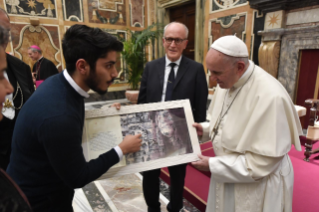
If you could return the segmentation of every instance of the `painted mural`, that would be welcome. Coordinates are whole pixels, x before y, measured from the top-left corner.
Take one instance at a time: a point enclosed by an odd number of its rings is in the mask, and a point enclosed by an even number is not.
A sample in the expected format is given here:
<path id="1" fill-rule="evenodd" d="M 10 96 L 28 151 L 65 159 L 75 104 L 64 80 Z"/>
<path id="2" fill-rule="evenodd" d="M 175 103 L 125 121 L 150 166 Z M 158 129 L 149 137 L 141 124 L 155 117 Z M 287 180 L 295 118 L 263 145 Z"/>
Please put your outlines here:
<path id="1" fill-rule="evenodd" d="M 5 8 L 8 13 L 8 14 L 24 16 L 32 16 L 50 18 L 55 18 L 57 17 L 56 12 L 56 0 L 4 0 Z"/>
<path id="2" fill-rule="evenodd" d="M 132 27 L 144 27 L 144 0 L 130 0 L 130 5 L 129 3 L 130 8 L 131 24 Z"/>
<path id="3" fill-rule="evenodd" d="M 64 20 L 68 21 L 83 22 L 83 11 L 82 0 L 61 0 L 63 1 L 62 6 L 63 4 L 63 12 Z"/>
<path id="4" fill-rule="evenodd" d="M 11 24 L 12 43 L 14 51 L 14 55 L 22 60 L 32 68 L 35 62 L 31 60 L 28 56 L 27 52 L 28 48 L 32 45 L 37 45 L 41 48 L 43 52 L 43 56 L 52 61 L 57 67 L 60 71 L 62 70 L 61 61 L 61 52 L 59 48 L 60 47 L 58 27 L 54 26 L 37 26 L 35 27 L 31 25 L 23 24 Z"/>
<path id="5" fill-rule="evenodd" d="M 117 25 L 126 25 L 127 18 L 126 15 L 126 1 L 122 0 L 88 0 L 89 22 L 92 23 L 99 23 Z"/>
<path id="6" fill-rule="evenodd" d="M 211 44 L 217 39 L 223 36 L 230 35 L 235 35 L 235 33 L 237 37 L 241 39 L 245 42 L 245 37 L 246 37 L 245 33 L 246 25 L 246 13 L 241 14 L 233 15 L 232 15 L 211 20 L 210 21 L 210 35 L 209 40 L 210 38 L 210 44 Z"/>
<path id="7" fill-rule="evenodd" d="M 231 9 L 233 7 L 240 6 L 242 4 L 246 4 L 247 2 L 247 0 L 212 0 L 212 11 L 223 10 L 227 9 Z"/>
<path id="8" fill-rule="evenodd" d="M 65 67 L 65 63 L 62 52 L 61 45 L 61 40 L 66 30 L 72 25 L 78 23 L 85 24 L 92 27 L 98 27 L 116 36 L 121 40 L 125 40 L 127 36 L 125 29 L 145 28 L 152 23 L 156 23 L 157 15 L 156 0 L 57 0 L 0 0 L 0 7 L 5 9 L 10 16 L 12 27 L 11 31 L 12 35 L 12 39 L 6 50 L 25 62 L 32 68 L 34 63 L 28 56 L 27 50 L 30 45 L 35 44 L 41 47 L 45 57 L 54 62 L 60 71 Z M 125 64 L 119 53 L 118 58 L 117 69 L 119 73 L 118 77 L 114 83 L 119 85 L 114 86 L 116 90 L 126 89 L 127 85 L 127 77 L 123 71 Z M 30 17 L 34 18 L 31 23 Z M 34 23 L 34 26 L 29 25 Z"/>

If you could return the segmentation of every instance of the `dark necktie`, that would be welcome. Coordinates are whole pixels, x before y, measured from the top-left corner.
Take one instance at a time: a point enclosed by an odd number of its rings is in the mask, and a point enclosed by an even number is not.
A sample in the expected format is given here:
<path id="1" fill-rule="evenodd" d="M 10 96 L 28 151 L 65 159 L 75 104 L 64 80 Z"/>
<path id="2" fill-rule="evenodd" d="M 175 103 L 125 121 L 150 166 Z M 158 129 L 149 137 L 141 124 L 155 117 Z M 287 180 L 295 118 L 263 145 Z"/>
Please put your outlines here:
<path id="1" fill-rule="evenodd" d="M 169 76 L 167 82 L 166 93 L 165 97 L 165 101 L 170 101 L 172 96 L 173 89 L 175 78 L 174 68 L 176 64 L 174 63 L 170 63 L 171 68 Z"/>

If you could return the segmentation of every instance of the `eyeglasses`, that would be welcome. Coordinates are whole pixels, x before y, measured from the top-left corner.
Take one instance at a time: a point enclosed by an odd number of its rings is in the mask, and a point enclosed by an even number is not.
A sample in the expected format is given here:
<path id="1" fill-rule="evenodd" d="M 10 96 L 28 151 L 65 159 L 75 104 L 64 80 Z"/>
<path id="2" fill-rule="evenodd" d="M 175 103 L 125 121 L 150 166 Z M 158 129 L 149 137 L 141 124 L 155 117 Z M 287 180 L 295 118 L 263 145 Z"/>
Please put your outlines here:
<path id="1" fill-rule="evenodd" d="M 188 39 L 173 38 L 168 37 L 164 37 L 165 41 L 169 44 L 170 44 L 174 41 L 176 45 L 178 45 L 182 43 L 184 41 Z"/>

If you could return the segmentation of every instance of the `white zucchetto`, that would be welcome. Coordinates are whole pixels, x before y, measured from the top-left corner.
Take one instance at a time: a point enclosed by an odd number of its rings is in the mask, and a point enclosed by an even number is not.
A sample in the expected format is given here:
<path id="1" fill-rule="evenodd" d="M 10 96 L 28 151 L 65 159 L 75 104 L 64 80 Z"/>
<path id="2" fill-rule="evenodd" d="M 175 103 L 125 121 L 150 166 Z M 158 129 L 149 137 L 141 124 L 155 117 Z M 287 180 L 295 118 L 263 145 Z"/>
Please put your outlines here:
<path id="1" fill-rule="evenodd" d="M 246 44 L 240 39 L 233 35 L 229 35 L 231 36 L 224 36 L 216 40 L 210 47 L 226 55 L 234 57 L 249 57 L 248 50 Z"/>

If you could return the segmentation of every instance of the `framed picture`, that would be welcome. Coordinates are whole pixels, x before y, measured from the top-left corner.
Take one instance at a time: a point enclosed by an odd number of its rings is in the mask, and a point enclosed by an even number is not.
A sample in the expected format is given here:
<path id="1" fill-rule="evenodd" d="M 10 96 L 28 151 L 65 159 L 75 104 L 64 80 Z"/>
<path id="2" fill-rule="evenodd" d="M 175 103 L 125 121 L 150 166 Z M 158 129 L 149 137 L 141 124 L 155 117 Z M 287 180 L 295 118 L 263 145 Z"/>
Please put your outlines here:
<path id="1" fill-rule="evenodd" d="M 119 110 L 113 107 L 106 107 L 99 109 L 86 111 L 83 135 L 82 145 L 85 157 L 87 161 L 94 159 L 121 143 L 125 136 L 131 134 L 142 134 L 142 145 L 140 151 L 124 155 L 123 159 L 117 164 L 112 167 L 104 174 L 99 179 L 107 178 L 155 169 L 175 165 L 192 162 L 198 160 L 197 154 L 201 154 L 196 130 L 192 125 L 194 122 L 191 107 L 188 99 L 175 101 L 124 106 Z"/>

